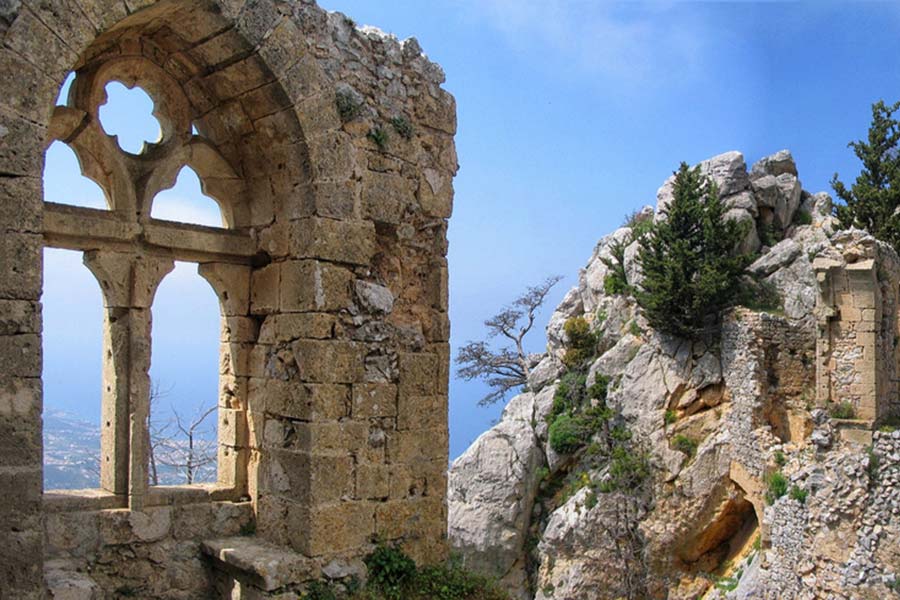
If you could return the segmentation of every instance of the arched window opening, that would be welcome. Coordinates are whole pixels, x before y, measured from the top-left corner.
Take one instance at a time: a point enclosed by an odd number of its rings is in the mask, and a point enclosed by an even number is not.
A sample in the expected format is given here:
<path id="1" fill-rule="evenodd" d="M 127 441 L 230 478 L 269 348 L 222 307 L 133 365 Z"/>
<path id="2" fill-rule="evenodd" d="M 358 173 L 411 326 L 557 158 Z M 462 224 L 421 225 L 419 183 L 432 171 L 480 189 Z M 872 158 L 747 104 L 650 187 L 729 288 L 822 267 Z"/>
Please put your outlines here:
<path id="1" fill-rule="evenodd" d="M 191 168 L 185 165 L 179 173 L 174 186 L 157 194 L 152 203 L 151 215 L 153 218 L 214 227 L 223 227 L 222 213 L 216 201 L 203 192 L 199 175 Z"/>
<path id="2" fill-rule="evenodd" d="M 200 277 L 194 264 L 177 262 L 175 268 L 161 283 L 156 293 L 152 309 L 151 393 L 149 427 L 150 446 L 148 475 L 149 485 L 173 485 L 217 482 L 217 444 L 220 311 L 217 297 L 207 282 Z"/>
<path id="3" fill-rule="evenodd" d="M 67 105 L 68 95 L 75 78 L 75 72 L 73 71 L 68 74 L 61 87 L 59 93 L 57 97 L 56 104 L 62 106 Z"/>
<path id="4" fill-rule="evenodd" d="M 43 180 L 44 188 L 44 197 L 46 201 L 62 204 L 107 210 L 109 206 L 106 196 L 101 187 L 87 177 L 82 174 L 82 169 L 76 154 L 67 144 L 55 140 L 46 151 Z"/>
<path id="5" fill-rule="evenodd" d="M 103 302 L 100 288 L 95 278 L 83 264 L 81 252 L 44 248 L 43 329 L 43 361 L 44 411 L 43 415 L 44 489 L 78 489 L 99 487 L 100 471 L 100 403 L 102 380 L 102 338 Z"/>
<path id="6" fill-rule="evenodd" d="M 99 107 L 99 117 L 101 125 L 108 135 L 116 136 L 120 149 L 133 154 L 140 154 L 146 143 L 155 143 L 160 141 L 162 135 L 159 121 L 153 116 L 154 104 L 152 99 L 144 90 L 137 86 L 131 89 L 119 82 L 113 81 L 106 85 L 107 102 Z"/>

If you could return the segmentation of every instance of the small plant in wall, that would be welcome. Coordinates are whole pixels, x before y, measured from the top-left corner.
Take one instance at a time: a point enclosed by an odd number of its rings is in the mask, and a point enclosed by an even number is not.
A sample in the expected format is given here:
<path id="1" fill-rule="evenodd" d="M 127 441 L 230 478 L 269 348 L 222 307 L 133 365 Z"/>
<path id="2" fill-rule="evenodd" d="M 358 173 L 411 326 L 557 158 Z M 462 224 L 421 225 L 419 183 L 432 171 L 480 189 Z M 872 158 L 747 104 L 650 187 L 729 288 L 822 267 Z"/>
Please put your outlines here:
<path id="1" fill-rule="evenodd" d="M 376 127 L 371 129 L 367 135 L 367 138 L 371 140 L 379 149 L 383 151 L 386 149 L 389 137 L 386 131 L 380 127 Z"/>
<path id="2" fill-rule="evenodd" d="M 788 480 L 780 471 L 776 471 L 769 476 L 768 481 L 768 488 L 765 497 L 767 503 L 771 505 L 772 504 L 788 492 Z"/>
<path id="3" fill-rule="evenodd" d="M 840 403 L 836 403 L 831 406 L 829 412 L 830 416 L 835 419 L 854 419 L 856 415 L 854 407 L 850 402 L 845 401 Z"/>
<path id="4" fill-rule="evenodd" d="M 390 121 L 392 126 L 397 133 L 406 140 L 410 140 L 413 136 L 414 132 L 413 126 L 405 116 L 395 116 Z"/>
<path id="5" fill-rule="evenodd" d="M 350 90 L 339 90 L 336 94 L 336 106 L 340 119 L 344 124 L 356 118 L 361 112 L 362 104 L 354 95 Z"/>

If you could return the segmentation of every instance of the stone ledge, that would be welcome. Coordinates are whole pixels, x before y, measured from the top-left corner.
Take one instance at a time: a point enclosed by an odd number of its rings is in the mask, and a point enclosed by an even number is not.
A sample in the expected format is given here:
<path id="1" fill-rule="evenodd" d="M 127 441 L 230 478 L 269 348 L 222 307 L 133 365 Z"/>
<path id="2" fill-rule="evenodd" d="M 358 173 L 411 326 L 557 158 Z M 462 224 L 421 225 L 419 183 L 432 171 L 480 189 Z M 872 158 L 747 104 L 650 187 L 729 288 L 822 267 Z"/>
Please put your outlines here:
<path id="1" fill-rule="evenodd" d="M 86 574 L 78 570 L 74 564 L 63 560 L 54 560 L 45 562 L 44 573 L 44 578 L 49 594 L 49 598 L 53 600 L 98 600 L 102 597 L 102 593 L 98 585 Z"/>
<path id="2" fill-rule="evenodd" d="M 227 572 L 240 582 L 249 584 L 267 592 L 312 579 L 315 574 L 316 567 L 312 560 L 291 550 L 261 540 L 255 537 L 232 537 L 205 541 L 201 543 L 202 552 L 213 559 L 216 566 Z"/>
<path id="3" fill-rule="evenodd" d="M 872 420 L 860 419 L 832 419 L 835 426 L 838 431 L 841 440 L 865 446 L 871 445 L 873 440 L 873 429 L 874 423 Z"/>

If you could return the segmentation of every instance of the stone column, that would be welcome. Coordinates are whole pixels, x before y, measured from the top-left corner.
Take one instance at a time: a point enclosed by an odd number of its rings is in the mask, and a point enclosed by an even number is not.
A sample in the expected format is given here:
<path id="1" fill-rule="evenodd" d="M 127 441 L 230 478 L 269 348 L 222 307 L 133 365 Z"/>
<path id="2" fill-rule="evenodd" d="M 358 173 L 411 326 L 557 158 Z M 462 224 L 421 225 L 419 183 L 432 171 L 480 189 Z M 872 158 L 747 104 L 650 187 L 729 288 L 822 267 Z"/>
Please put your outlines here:
<path id="1" fill-rule="evenodd" d="M 104 320 L 103 381 L 101 442 L 101 487 L 108 492 L 128 497 L 128 506 L 137 510 L 142 507 L 147 484 L 148 445 L 147 434 L 150 388 L 149 370 L 150 364 L 151 305 L 156 289 L 164 276 L 174 268 L 174 262 L 168 258 L 140 256 L 135 254 L 98 250 L 85 253 L 84 262 L 98 280 L 103 291 L 105 308 Z"/>

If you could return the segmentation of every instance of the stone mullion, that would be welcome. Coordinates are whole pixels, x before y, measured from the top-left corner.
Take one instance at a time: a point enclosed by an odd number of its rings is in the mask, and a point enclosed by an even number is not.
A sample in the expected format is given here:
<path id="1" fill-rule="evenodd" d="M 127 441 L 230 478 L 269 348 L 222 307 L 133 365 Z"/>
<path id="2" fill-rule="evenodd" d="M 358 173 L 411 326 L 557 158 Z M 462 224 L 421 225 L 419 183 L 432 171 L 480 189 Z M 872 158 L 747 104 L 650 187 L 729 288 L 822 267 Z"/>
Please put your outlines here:
<path id="1" fill-rule="evenodd" d="M 149 374 L 150 360 L 151 304 L 158 284 L 174 266 L 172 259 L 106 251 L 85 252 L 84 262 L 98 280 L 103 291 L 105 308 L 103 386 L 103 426 L 101 434 L 101 486 L 107 491 L 127 497 L 129 508 L 142 508 L 147 486 L 148 444 L 147 423 L 149 412 L 150 381 Z"/>
<path id="2" fill-rule="evenodd" d="M 129 318 L 131 322 L 129 342 L 128 383 L 128 443 L 130 448 L 128 474 L 128 507 L 137 511 L 143 508 L 148 485 L 149 443 L 148 423 L 150 407 L 150 380 L 149 371 L 151 359 L 151 351 L 150 340 L 152 324 L 151 309 L 134 307 L 129 310 Z"/>

